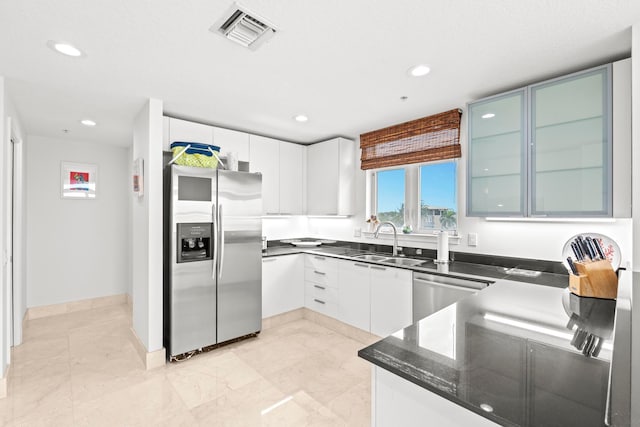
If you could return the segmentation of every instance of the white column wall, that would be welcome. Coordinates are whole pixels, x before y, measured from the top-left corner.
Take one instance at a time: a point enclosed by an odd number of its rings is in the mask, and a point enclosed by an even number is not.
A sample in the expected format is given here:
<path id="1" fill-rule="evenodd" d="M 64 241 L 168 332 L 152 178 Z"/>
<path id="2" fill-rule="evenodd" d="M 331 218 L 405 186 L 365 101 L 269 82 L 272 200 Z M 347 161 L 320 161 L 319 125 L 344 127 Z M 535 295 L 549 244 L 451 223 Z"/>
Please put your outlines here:
<path id="1" fill-rule="evenodd" d="M 0 373 L 2 378 L 6 377 L 6 372 L 9 362 L 9 352 L 10 344 L 6 326 L 9 321 L 9 315 L 8 311 L 9 303 L 6 298 L 7 292 L 6 274 L 7 268 L 7 237 L 4 232 L 5 224 L 7 217 L 7 207 L 5 202 L 6 186 L 6 178 L 5 173 L 10 141 L 7 141 L 6 136 L 7 131 L 6 126 L 5 104 L 6 100 L 5 83 L 4 77 L 0 76 L 0 165 L 2 165 L 2 173 L 0 173 L 0 246 L 1 253 L 0 258 L 0 343 L 1 347 L 0 352 Z"/>
<path id="2" fill-rule="evenodd" d="M 162 184 L 162 131 L 162 101 L 150 98 L 135 118 L 132 156 L 132 160 L 142 157 L 144 164 L 144 196 L 133 200 L 131 208 L 132 222 L 132 289 L 133 311 L 133 329 L 149 353 L 163 348 L 163 235 L 162 216 L 163 212 L 162 199 L 163 195 Z"/>
<path id="3" fill-rule="evenodd" d="M 640 272 L 640 178 L 640 122 L 640 22 L 632 26 L 632 205 L 633 227 L 633 272 Z M 632 378 L 631 403 L 640 401 L 640 311 L 639 304 L 633 304 L 634 297 L 640 294 L 640 283 L 635 283 L 632 292 Z M 640 426 L 640 405 L 636 404 L 631 407 L 632 427 Z"/>

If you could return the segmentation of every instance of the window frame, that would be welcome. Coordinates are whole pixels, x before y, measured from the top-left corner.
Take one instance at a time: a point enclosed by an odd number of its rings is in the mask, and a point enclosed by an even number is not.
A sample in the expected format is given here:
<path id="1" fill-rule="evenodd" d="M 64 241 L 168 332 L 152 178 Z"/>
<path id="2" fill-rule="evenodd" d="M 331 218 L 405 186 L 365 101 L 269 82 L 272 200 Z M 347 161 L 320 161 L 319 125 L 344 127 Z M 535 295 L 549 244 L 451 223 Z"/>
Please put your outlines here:
<path id="1" fill-rule="evenodd" d="M 454 234 L 458 232 L 460 211 L 459 206 L 459 198 L 460 190 L 459 183 L 460 159 L 456 158 L 437 161 L 395 166 L 385 168 L 373 169 L 368 170 L 368 208 L 367 220 L 372 215 L 378 216 L 377 208 L 378 196 L 377 192 L 378 186 L 378 172 L 392 170 L 404 170 L 405 175 L 404 216 L 404 225 L 410 225 L 412 228 L 412 234 L 434 234 L 440 231 L 440 229 L 432 228 L 421 229 L 421 203 L 420 196 L 421 190 L 420 167 L 442 163 L 455 162 L 455 186 L 456 213 L 457 219 L 455 227 L 447 230 L 453 232 Z M 398 233 L 402 232 L 400 227 Z"/>

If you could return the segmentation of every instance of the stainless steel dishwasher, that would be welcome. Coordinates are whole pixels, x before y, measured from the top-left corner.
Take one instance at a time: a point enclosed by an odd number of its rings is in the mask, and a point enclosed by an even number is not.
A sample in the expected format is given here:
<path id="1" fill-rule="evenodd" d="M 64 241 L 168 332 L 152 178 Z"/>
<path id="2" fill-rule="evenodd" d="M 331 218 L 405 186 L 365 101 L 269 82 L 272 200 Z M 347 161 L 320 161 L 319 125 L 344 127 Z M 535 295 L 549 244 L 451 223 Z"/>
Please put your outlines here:
<path id="1" fill-rule="evenodd" d="M 492 282 L 473 279 L 464 279 L 413 272 L 413 323 L 443 308 L 452 304 L 469 295 L 474 294 L 487 287 Z"/>

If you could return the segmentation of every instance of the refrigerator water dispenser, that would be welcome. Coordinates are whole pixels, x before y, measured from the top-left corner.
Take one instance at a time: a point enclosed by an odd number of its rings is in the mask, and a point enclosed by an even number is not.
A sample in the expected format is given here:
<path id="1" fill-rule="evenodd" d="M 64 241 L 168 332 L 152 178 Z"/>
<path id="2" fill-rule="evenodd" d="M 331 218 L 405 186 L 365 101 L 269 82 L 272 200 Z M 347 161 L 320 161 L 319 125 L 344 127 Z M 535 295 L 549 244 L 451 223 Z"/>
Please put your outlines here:
<path id="1" fill-rule="evenodd" d="M 212 229 L 212 223 L 177 223 L 177 263 L 212 260 L 212 244 L 213 240 Z"/>

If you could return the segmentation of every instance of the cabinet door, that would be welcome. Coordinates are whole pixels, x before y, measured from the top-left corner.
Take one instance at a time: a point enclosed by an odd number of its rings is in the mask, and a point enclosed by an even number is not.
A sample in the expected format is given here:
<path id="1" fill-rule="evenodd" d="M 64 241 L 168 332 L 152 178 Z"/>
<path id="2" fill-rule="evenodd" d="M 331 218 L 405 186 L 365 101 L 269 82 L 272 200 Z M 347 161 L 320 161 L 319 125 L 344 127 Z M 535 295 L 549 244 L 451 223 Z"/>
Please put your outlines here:
<path id="1" fill-rule="evenodd" d="M 507 215 L 512 216 L 524 216 L 526 211 L 526 150 L 524 150 L 526 138 L 525 114 L 526 98 L 525 90 L 523 89 L 476 102 L 469 105 L 469 158 L 467 176 L 467 216 Z"/>
<path id="2" fill-rule="evenodd" d="M 586 72 L 532 86 L 530 90 L 531 106 L 531 215 L 582 216 L 611 216 L 611 196 L 612 152 L 610 140 L 611 126 L 610 85 L 610 65 Z"/>
<path id="3" fill-rule="evenodd" d="M 307 173 L 308 177 L 307 186 L 307 213 L 311 215 L 338 215 L 338 184 L 340 176 L 339 163 L 339 140 L 332 140 L 325 142 L 319 143 L 308 146 L 307 150 Z"/>
<path id="4" fill-rule="evenodd" d="M 305 147 L 301 145 L 284 142 L 280 142 L 280 172 L 279 206 L 281 214 L 303 214 L 304 153 Z"/>
<path id="5" fill-rule="evenodd" d="M 412 324 L 412 273 L 408 270 L 377 266 L 370 266 L 371 331 L 374 334 L 384 337 Z"/>
<path id="6" fill-rule="evenodd" d="M 262 172 L 262 182 L 263 214 L 279 214 L 279 149 L 280 141 L 273 139 L 260 136 L 250 135 L 250 172 Z"/>
<path id="7" fill-rule="evenodd" d="M 228 157 L 228 152 L 235 152 L 239 161 L 249 162 L 249 134 L 242 132 L 223 128 L 213 127 L 213 140 L 214 144 L 221 147 L 221 156 Z"/>
<path id="8" fill-rule="evenodd" d="M 370 272 L 368 264 L 350 262 L 346 261 L 338 263 L 338 319 L 343 322 L 364 330 L 370 331 Z"/>
<path id="9" fill-rule="evenodd" d="M 262 317 L 265 318 L 290 311 L 304 306 L 304 263 L 301 255 L 288 255 L 284 256 L 262 258 Z"/>
<path id="10" fill-rule="evenodd" d="M 206 144 L 213 144 L 213 127 L 208 125 L 207 125 L 178 119 L 170 118 L 169 121 L 169 144 L 177 141 L 188 142 L 194 142 Z"/>

